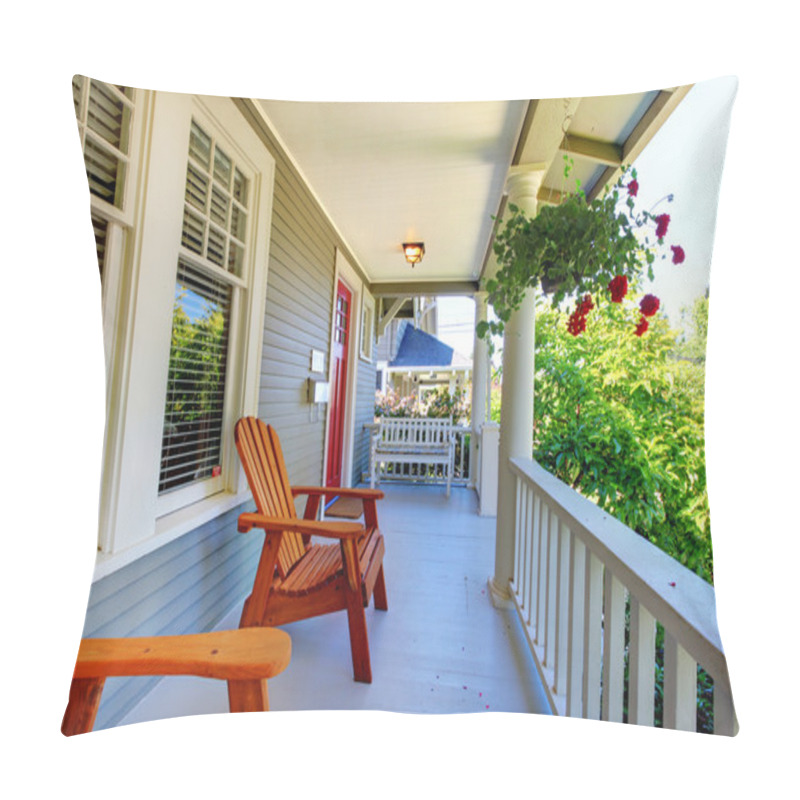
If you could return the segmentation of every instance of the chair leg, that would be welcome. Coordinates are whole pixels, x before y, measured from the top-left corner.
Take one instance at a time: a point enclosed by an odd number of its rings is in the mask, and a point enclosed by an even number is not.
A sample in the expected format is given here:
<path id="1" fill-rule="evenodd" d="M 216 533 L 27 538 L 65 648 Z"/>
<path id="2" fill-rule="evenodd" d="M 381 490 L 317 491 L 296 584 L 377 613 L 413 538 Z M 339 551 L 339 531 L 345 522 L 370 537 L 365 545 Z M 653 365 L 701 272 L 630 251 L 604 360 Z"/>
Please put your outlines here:
<path id="1" fill-rule="evenodd" d="M 84 733 L 91 732 L 93 729 L 104 685 L 105 677 L 95 678 L 76 678 L 72 680 L 70 688 L 68 705 L 63 720 L 61 728 L 63 735 L 68 736 Z"/>
<path id="2" fill-rule="evenodd" d="M 358 682 L 368 683 L 372 682 L 369 648 L 365 612 L 360 592 L 356 594 L 348 589 L 346 591 L 347 611 L 352 660 L 353 664 L 354 680 Z"/>
<path id="3" fill-rule="evenodd" d="M 229 703 L 230 713 L 261 711 L 269 711 L 267 679 L 252 679 L 250 680 L 227 680 Z"/>
<path id="4" fill-rule="evenodd" d="M 388 611 L 388 606 L 385 583 L 383 566 L 381 564 L 375 583 L 373 591 L 375 609 L 384 611 Z"/>

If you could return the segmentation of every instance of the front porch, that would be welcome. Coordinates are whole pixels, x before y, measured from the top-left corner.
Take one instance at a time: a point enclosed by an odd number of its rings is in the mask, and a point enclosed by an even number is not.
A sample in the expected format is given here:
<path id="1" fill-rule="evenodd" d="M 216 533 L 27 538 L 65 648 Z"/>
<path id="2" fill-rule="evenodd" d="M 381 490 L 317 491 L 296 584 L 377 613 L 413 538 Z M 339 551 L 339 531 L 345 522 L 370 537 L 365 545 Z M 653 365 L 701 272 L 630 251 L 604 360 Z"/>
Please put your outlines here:
<path id="1" fill-rule="evenodd" d="M 376 710 L 430 714 L 493 711 L 550 714 L 550 709 L 515 610 L 494 608 L 486 584 L 494 569 L 495 518 L 479 517 L 474 490 L 455 486 L 448 501 L 443 487 L 389 484 L 383 487 L 386 497 L 379 505 L 380 524 L 386 538 L 385 564 L 389 610 L 386 614 L 369 607 L 367 614 L 374 683 L 367 685 L 353 682 L 345 611 L 284 626 L 292 639 L 292 660 L 289 669 L 269 682 L 271 710 Z M 165 678 L 119 724 L 193 714 L 226 713 L 228 708 L 225 682 L 188 678 Z M 242 604 L 236 604 L 219 627 L 237 627 Z"/>

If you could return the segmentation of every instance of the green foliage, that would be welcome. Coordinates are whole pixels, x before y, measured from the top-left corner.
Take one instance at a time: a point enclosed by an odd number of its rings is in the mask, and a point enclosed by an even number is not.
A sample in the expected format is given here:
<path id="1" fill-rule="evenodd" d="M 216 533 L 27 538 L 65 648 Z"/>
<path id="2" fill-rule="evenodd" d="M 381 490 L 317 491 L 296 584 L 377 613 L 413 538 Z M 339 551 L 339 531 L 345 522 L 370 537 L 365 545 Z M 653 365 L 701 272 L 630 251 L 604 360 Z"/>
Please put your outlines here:
<path id="1" fill-rule="evenodd" d="M 183 288 L 175 294 L 169 368 L 169 390 L 167 400 L 167 414 L 174 423 L 190 423 L 216 412 L 220 387 L 223 383 L 226 365 L 225 328 L 225 316 L 219 306 L 207 301 L 202 315 L 191 321 L 183 307 L 188 290 Z"/>
<path id="2" fill-rule="evenodd" d="M 708 324 L 708 292 L 703 296 L 697 298 L 690 309 L 682 308 L 682 319 L 684 326 L 689 332 L 681 337 L 678 344 L 677 352 L 680 357 L 704 365 L 706 360 L 706 355 Z"/>
<path id="3" fill-rule="evenodd" d="M 542 302 L 537 308 L 534 425 L 534 458 L 547 469 L 705 579 L 713 581 L 712 560 L 704 452 L 703 405 L 703 366 L 676 358 L 676 334 L 663 318 L 653 318 L 647 335 L 640 337 L 630 335 L 639 313 L 634 303 L 610 304 L 591 313 L 591 324 L 583 335 L 575 337 L 567 332 L 566 315 Z"/>

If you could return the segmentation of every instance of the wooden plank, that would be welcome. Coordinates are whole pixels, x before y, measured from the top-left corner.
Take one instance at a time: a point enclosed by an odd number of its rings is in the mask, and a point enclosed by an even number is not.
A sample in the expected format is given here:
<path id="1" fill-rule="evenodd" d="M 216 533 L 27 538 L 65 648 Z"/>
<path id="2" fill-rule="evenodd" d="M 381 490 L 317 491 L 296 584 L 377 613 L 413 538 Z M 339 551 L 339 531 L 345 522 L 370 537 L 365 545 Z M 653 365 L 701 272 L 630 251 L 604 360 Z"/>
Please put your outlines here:
<path id="1" fill-rule="evenodd" d="M 243 629 L 175 636 L 120 638 L 82 638 L 74 674 L 74 678 L 102 678 L 114 676 L 151 675 L 193 675 L 228 680 L 242 680 L 273 677 L 288 666 L 291 654 L 291 640 L 285 632 L 270 628 L 249 628 Z"/>

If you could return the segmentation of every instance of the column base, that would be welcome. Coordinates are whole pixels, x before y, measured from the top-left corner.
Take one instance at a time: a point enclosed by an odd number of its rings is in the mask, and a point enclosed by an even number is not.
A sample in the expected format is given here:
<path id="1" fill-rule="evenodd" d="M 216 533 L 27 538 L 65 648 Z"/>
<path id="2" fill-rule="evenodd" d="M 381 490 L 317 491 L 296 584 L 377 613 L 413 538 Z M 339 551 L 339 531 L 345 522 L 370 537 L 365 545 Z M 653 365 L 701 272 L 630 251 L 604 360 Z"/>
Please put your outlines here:
<path id="1" fill-rule="evenodd" d="M 507 609 L 513 607 L 511 596 L 507 586 L 504 588 L 497 584 L 494 577 L 490 577 L 487 582 L 491 601 L 494 607 L 500 609 Z"/>

